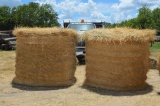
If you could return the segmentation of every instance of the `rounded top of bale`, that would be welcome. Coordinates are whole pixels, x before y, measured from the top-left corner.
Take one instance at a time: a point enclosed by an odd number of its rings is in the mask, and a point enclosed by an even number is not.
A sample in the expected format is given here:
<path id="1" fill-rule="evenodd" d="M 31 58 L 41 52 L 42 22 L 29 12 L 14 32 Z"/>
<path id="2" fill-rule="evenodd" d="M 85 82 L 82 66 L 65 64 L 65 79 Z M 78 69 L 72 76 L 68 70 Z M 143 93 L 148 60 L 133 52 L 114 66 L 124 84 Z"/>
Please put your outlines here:
<path id="1" fill-rule="evenodd" d="M 156 36 L 156 32 L 157 31 L 148 29 L 142 30 L 138 29 L 124 28 L 113 28 L 109 29 L 108 28 L 104 29 L 96 29 L 88 31 L 87 31 L 83 34 L 83 38 L 86 40 L 96 41 L 100 41 L 115 42 L 122 42 L 120 43 L 129 42 L 143 42 L 150 41 L 154 40 L 155 34 Z"/>
<path id="2" fill-rule="evenodd" d="M 13 32 L 14 35 L 18 37 L 25 36 L 65 36 L 74 37 L 76 40 L 78 36 L 76 31 L 75 31 L 71 29 L 66 29 L 54 27 L 52 28 L 37 28 L 39 27 L 32 28 L 22 27 L 18 27 L 20 28 L 15 28 Z"/>

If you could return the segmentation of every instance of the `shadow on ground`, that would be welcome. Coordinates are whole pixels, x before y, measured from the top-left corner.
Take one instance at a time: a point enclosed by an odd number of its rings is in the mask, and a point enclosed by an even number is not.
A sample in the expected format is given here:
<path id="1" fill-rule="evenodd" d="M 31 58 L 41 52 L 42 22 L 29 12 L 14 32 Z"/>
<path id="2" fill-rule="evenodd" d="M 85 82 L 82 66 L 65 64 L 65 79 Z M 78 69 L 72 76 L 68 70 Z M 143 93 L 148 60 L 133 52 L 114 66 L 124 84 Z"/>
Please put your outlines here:
<path id="1" fill-rule="evenodd" d="M 158 95 L 160 95 L 160 92 L 157 92 Z"/>
<path id="2" fill-rule="evenodd" d="M 92 87 L 87 85 L 83 85 L 82 88 L 85 89 L 89 90 L 89 91 L 97 93 L 101 95 L 105 95 L 120 96 L 128 96 L 143 95 L 149 93 L 153 91 L 153 87 L 151 85 L 147 85 L 147 87 L 145 89 L 136 91 L 119 91 L 109 90 L 98 88 Z"/>
<path id="3" fill-rule="evenodd" d="M 46 87 L 33 86 L 29 86 L 17 84 L 12 81 L 11 85 L 12 85 L 13 88 L 16 88 L 21 90 L 32 91 L 41 91 L 54 90 L 66 89 L 70 87 L 76 83 L 77 79 L 75 77 L 75 80 L 72 85 L 68 86 L 60 86 Z"/>

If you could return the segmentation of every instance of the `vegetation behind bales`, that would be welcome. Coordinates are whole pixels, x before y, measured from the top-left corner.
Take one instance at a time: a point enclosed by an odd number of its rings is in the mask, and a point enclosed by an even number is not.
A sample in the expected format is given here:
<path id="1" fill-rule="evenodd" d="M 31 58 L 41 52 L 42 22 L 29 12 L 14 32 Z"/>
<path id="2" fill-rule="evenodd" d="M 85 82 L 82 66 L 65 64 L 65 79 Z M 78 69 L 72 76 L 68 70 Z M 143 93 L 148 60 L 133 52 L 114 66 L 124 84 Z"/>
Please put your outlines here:
<path id="1" fill-rule="evenodd" d="M 160 53 L 160 42 L 154 42 L 150 48 L 150 51 L 159 51 Z"/>
<path id="2" fill-rule="evenodd" d="M 136 18 L 128 19 L 130 20 L 123 21 L 119 23 L 115 23 L 109 26 L 110 27 L 128 27 L 140 29 L 155 29 L 160 31 L 160 17 L 159 19 L 160 15 L 160 8 L 156 8 L 153 10 L 152 10 L 146 6 L 142 6 L 139 10 L 138 15 Z"/>
<path id="3" fill-rule="evenodd" d="M 25 26 L 32 27 L 44 27 L 59 26 L 59 24 L 57 20 L 58 19 L 58 15 L 53 9 L 50 4 L 44 4 L 40 5 L 39 3 L 30 2 L 29 4 L 24 4 L 17 7 L 9 8 L 11 7 L 5 6 L 0 6 L 0 30 L 8 30 L 12 29 L 16 26 L 20 26 L 27 27 Z"/>

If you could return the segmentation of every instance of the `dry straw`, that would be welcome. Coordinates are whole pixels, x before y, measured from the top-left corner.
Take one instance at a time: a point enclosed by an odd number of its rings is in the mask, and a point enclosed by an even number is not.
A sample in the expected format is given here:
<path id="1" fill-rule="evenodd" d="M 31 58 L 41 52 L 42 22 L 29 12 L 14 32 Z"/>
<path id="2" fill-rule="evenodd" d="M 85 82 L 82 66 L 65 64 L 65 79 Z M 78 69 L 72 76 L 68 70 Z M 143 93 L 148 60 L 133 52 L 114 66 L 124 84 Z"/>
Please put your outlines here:
<path id="1" fill-rule="evenodd" d="M 76 67 L 75 48 L 75 44 L 77 37 L 77 33 L 74 31 L 69 29 L 49 28 L 16 28 L 13 32 L 13 34 L 17 36 L 16 60 L 16 73 L 15 71 L 16 76 L 13 81 L 14 82 L 20 84 L 32 86 L 64 86 L 71 85 L 73 84 L 75 80 L 74 75 Z"/>
<path id="2" fill-rule="evenodd" d="M 156 31 L 152 30 L 142 30 L 123 28 L 116 28 L 112 29 L 95 29 L 87 32 L 83 34 L 85 41 L 86 39 L 86 77 L 85 84 L 88 85 L 101 88 L 113 90 L 138 90 L 143 89 L 145 88 L 147 84 L 145 83 L 146 77 L 147 79 L 146 74 L 149 69 L 149 41 L 150 41 L 155 38 L 154 37 L 156 33 Z"/>
<path id="3" fill-rule="evenodd" d="M 159 58 L 157 67 L 159 71 L 159 76 L 160 74 L 160 56 L 159 54 Z"/>

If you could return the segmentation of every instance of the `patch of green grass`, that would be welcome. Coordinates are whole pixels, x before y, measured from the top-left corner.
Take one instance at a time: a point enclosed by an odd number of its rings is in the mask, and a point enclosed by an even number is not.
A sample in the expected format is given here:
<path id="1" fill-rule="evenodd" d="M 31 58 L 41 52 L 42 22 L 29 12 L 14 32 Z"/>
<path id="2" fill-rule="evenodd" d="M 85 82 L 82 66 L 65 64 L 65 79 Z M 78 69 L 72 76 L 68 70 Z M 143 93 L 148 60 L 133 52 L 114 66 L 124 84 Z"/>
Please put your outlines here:
<path id="1" fill-rule="evenodd" d="M 160 51 L 160 42 L 154 42 L 152 45 L 152 47 L 150 47 L 150 51 Z"/>

